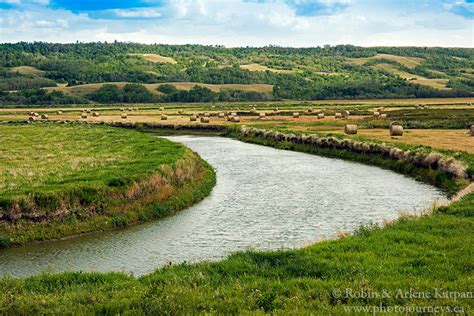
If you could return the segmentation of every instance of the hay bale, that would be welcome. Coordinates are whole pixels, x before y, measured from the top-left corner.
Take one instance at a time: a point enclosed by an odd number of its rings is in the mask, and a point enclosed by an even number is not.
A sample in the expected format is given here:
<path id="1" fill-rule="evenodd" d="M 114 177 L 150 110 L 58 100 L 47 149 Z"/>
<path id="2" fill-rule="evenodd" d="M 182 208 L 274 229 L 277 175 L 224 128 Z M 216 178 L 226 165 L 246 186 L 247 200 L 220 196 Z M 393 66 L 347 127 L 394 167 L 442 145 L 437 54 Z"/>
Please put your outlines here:
<path id="1" fill-rule="evenodd" d="M 301 115 L 297 112 L 295 112 L 292 114 L 293 118 L 299 118 L 300 116 Z"/>
<path id="2" fill-rule="evenodd" d="M 34 112 L 31 111 L 27 114 L 30 116 L 34 116 Z"/>
<path id="3" fill-rule="evenodd" d="M 389 128 L 393 128 L 391 127 L 397 125 L 402 125 L 397 121 L 393 121 L 389 124 Z"/>
<path id="4" fill-rule="evenodd" d="M 63 113 L 62 111 L 58 110 L 57 113 L 59 115 Z"/>
<path id="5" fill-rule="evenodd" d="M 205 117 L 201 117 L 200 120 L 201 123 L 209 123 L 210 119 L 209 121 L 209 117 L 203 116 Z"/>
<path id="6" fill-rule="evenodd" d="M 344 131 L 346 134 L 353 135 L 357 134 L 357 125 L 352 124 L 348 124 L 347 126 L 346 124 Z"/>
<path id="7" fill-rule="evenodd" d="M 307 110 L 308 113 L 312 113 L 315 111 L 311 108 L 310 108 L 308 109 Z"/>
<path id="8" fill-rule="evenodd" d="M 387 118 L 387 114 L 383 113 L 385 114 L 380 114 L 380 118 Z"/>
<path id="9" fill-rule="evenodd" d="M 240 118 L 237 116 L 232 116 L 230 121 L 236 123 L 240 122 Z"/>
<path id="10" fill-rule="evenodd" d="M 121 113 L 121 118 L 123 119 L 127 119 L 128 118 L 128 114 L 127 113 L 123 113 L 122 115 Z"/>
<path id="11" fill-rule="evenodd" d="M 178 114 L 181 114 L 179 115 L 183 114 L 183 111 L 182 110 L 178 110 Z"/>
<path id="12" fill-rule="evenodd" d="M 130 108 L 129 106 L 128 111 L 133 111 L 133 108 Z"/>
<path id="13" fill-rule="evenodd" d="M 197 116 L 195 115 L 191 115 L 190 118 L 191 123 L 192 122 L 197 121 Z"/>
<path id="14" fill-rule="evenodd" d="M 41 119 L 46 119 L 46 120 L 50 117 L 46 114 L 42 114 L 41 117 Z"/>
<path id="15" fill-rule="evenodd" d="M 233 112 L 232 111 L 231 116 L 236 117 L 237 115 L 237 113 L 236 112 Z"/>
<path id="16" fill-rule="evenodd" d="M 376 111 L 374 112 L 373 113 L 373 117 L 380 117 L 380 112 Z"/>
<path id="17" fill-rule="evenodd" d="M 91 111 L 92 110 L 88 109 L 87 108 L 86 113 L 91 113 Z"/>
<path id="18" fill-rule="evenodd" d="M 93 112 L 93 117 L 98 117 L 101 115 L 97 112 Z"/>
<path id="19" fill-rule="evenodd" d="M 265 118 L 266 114 L 264 113 L 260 113 L 259 116 L 259 118 Z"/>
<path id="20" fill-rule="evenodd" d="M 39 115 L 36 111 L 34 114 L 35 117 L 39 117 Z"/>
<path id="21" fill-rule="evenodd" d="M 342 114 L 343 113 L 335 113 L 335 119 L 341 119 L 343 117 Z"/>
<path id="22" fill-rule="evenodd" d="M 169 118 L 165 115 L 161 115 L 161 120 L 166 120 Z"/>
<path id="23" fill-rule="evenodd" d="M 88 115 L 86 113 L 82 113 L 81 116 L 82 119 L 87 119 Z"/>
<path id="24" fill-rule="evenodd" d="M 208 117 L 212 116 L 207 112 L 204 112 L 203 116 Z"/>
<path id="25" fill-rule="evenodd" d="M 225 117 L 225 113 L 221 112 L 219 113 L 218 114 L 219 119 L 220 118 L 224 118 Z"/>
<path id="26" fill-rule="evenodd" d="M 159 109 L 160 111 L 164 111 L 166 109 L 164 107 L 160 107 Z"/>
<path id="27" fill-rule="evenodd" d="M 474 125 L 471 125 L 470 128 L 470 136 L 474 136 Z"/>
<path id="28" fill-rule="evenodd" d="M 124 108 L 120 108 L 120 112 L 121 110 L 122 112 L 126 110 Z"/>
<path id="29" fill-rule="evenodd" d="M 323 113 L 318 113 L 318 119 L 324 119 L 325 118 L 325 114 Z"/>
<path id="30" fill-rule="evenodd" d="M 403 134 L 403 127 L 400 125 L 392 125 L 390 129 L 390 136 L 402 136 Z"/>
<path id="31" fill-rule="evenodd" d="M 30 121 L 35 121 L 36 119 L 36 117 L 34 116 L 29 116 L 28 119 Z"/>
<path id="32" fill-rule="evenodd" d="M 343 117 L 347 117 L 350 116 L 350 112 L 346 110 L 344 111 L 342 111 L 342 115 Z"/>

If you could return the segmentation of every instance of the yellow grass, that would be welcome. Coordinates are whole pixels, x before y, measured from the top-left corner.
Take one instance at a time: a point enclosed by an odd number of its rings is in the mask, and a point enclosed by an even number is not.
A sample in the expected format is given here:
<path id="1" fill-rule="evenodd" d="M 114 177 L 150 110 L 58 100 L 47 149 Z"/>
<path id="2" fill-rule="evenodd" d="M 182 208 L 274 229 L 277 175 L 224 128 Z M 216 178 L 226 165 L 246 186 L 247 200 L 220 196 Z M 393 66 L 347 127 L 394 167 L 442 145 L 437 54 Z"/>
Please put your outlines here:
<path id="1" fill-rule="evenodd" d="M 45 72 L 34 67 L 26 66 L 17 66 L 19 67 L 14 67 L 10 68 L 10 71 L 13 72 L 17 72 L 23 74 L 27 74 L 31 75 L 42 76 L 44 73 Z"/>
<path id="2" fill-rule="evenodd" d="M 414 68 L 424 60 L 423 58 L 409 57 L 400 56 L 396 55 L 384 54 L 378 54 L 374 56 L 366 58 L 349 58 L 352 64 L 353 63 L 358 65 L 362 65 L 369 61 L 376 59 L 385 59 L 394 61 L 399 63 L 409 68 Z"/>
<path id="3" fill-rule="evenodd" d="M 447 82 L 448 84 L 449 79 L 441 79 L 437 78 L 435 79 L 431 79 L 421 76 L 402 71 L 397 68 L 393 65 L 387 64 L 379 64 L 372 66 L 373 68 L 388 71 L 400 76 L 400 77 L 411 81 L 411 82 L 439 89 L 451 89 L 446 87 Z M 414 78 L 416 80 L 410 80 Z"/>
<path id="4" fill-rule="evenodd" d="M 177 61 L 174 59 L 170 57 L 167 57 L 156 54 L 131 54 L 129 55 L 141 56 L 146 60 L 151 62 L 158 63 L 164 63 L 177 64 Z"/>
<path id="5" fill-rule="evenodd" d="M 470 153 L 474 153 L 474 137 L 470 136 L 469 135 L 467 130 L 451 130 L 429 129 L 422 129 L 414 130 L 416 129 L 405 130 L 403 137 L 390 137 L 388 129 L 366 129 L 357 131 L 359 135 L 373 138 L 387 142 L 393 142 L 410 144 L 415 145 L 419 144 L 436 148 L 463 151 Z M 343 131 L 337 131 L 337 133 L 343 133 Z"/>
<path id="6" fill-rule="evenodd" d="M 266 66 L 255 63 L 251 63 L 253 64 L 240 65 L 240 68 L 243 69 L 251 71 L 268 71 L 276 73 L 292 73 L 295 71 L 291 70 L 283 70 L 270 68 Z"/>
<path id="7" fill-rule="evenodd" d="M 206 87 L 215 92 L 219 92 L 222 89 L 234 89 L 246 91 L 252 91 L 268 93 L 272 92 L 274 86 L 267 84 L 210 84 L 205 84 L 190 82 L 174 82 L 170 83 L 180 90 L 188 90 L 192 89 L 196 85 Z"/>

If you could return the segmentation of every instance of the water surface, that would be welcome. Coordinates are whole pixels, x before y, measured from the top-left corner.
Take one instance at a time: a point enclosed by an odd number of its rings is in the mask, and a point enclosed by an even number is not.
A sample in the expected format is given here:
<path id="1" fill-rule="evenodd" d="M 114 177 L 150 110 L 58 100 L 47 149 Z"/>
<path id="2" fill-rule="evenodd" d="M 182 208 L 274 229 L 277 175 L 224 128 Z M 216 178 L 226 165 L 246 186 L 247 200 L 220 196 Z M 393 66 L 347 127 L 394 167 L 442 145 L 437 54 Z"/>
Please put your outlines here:
<path id="1" fill-rule="evenodd" d="M 167 138 L 183 143 L 197 152 L 214 167 L 217 173 L 217 183 L 210 196 L 201 202 L 168 218 L 120 230 L 59 241 L 30 245 L 19 248 L 0 250 L 0 275 L 26 276 L 46 271 L 122 271 L 139 275 L 151 272 L 157 268 L 171 262 L 210 260 L 220 259 L 233 252 L 246 249 L 284 249 L 303 246 L 321 239 L 334 237 L 337 231 L 352 231 L 362 224 L 396 218 L 401 210 L 410 211 L 428 206 L 431 201 L 444 195 L 438 190 L 431 186 L 417 182 L 409 178 L 380 168 L 307 154 L 280 150 L 218 137 L 173 136 Z"/>

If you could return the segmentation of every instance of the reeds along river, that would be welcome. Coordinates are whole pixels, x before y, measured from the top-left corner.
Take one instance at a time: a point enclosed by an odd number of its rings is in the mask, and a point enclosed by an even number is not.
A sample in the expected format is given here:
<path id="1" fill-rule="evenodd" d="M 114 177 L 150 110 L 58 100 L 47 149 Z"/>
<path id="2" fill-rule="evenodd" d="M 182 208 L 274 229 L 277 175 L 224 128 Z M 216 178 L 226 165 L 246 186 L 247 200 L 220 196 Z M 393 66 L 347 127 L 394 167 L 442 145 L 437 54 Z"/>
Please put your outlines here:
<path id="1" fill-rule="evenodd" d="M 124 271 L 138 275 L 147 273 L 170 262 L 209 260 L 220 259 L 233 252 L 248 249 L 275 249 L 301 247 L 321 239 L 334 237 L 337 231 L 352 231 L 362 224 L 396 218 L 400 210 L 409 211 L 426 207 L 433 200 L 443 196 L 441 192 L 433 187 L 392 172 L 374 167 L 301 153 L 280 150 L 241 142 L 227 138 L 207 137 L 175 136 L 168 139 L 183 143 L 197 152 L 215 168 L 217 173 L 217 184 L 210 196 L 200 203 L 173 216 L 154 222 L 116 231 L 0 251 L 0 275 L 26 276 L 46 271 Z"/>

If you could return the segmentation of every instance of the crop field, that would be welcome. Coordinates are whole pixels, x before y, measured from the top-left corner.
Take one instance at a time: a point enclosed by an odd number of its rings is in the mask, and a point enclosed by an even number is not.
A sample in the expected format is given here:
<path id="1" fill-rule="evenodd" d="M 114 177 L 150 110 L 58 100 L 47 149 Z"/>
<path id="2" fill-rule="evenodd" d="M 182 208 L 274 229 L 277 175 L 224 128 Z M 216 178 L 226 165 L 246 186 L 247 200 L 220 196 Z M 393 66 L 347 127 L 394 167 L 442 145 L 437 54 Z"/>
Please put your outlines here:
<path id="1" fill-rule="evenodd" d="M 156 54 L 129 54 L 131 55 L 144 57 L 142 58 L 146 60 L 155 63 L 162 63 L 177 64 L 176 60 L 175 59 L 171 57 L 167 57 Z"/>

